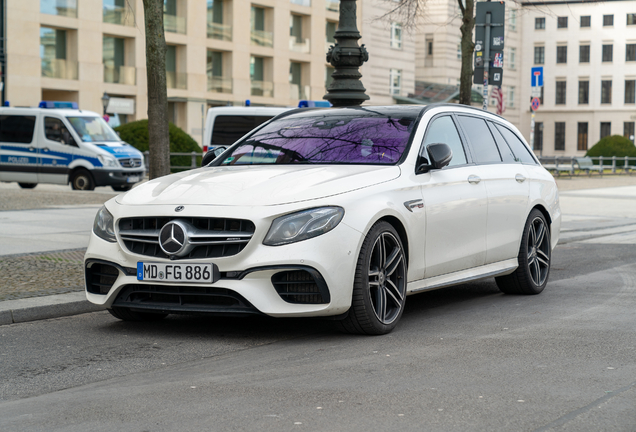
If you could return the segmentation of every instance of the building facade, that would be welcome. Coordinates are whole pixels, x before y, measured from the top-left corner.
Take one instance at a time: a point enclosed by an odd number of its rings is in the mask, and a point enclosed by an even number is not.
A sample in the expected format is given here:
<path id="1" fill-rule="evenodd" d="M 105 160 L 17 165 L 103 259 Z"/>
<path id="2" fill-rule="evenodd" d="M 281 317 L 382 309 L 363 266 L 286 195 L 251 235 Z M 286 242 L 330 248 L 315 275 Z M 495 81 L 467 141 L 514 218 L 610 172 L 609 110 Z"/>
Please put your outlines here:
<path id="1" fill-rule="evenodd" d="M 167 45 L 166 64 L 170 120 L 201 142 L 204 116 L 209 106 L 242 105 L 249 99 L 252 105 L 273 106 L 297 106 L 300 99 L 321 100 L 333 69 L 326 62 L 327 47 L 335 42 L 333 37 L 339 18 L 339 2 L 334 0 L 164 0 L 164 26 Z M 7 0 L 7 57 L 5 97 L 13 106 L 36 106 L 40 100 L 61 100 L 78 102 L 80 108 L 102 113 L 102 97 L 105 92 L 112 98 L 107 112 L 117 114 L 123 122 L 147 118 L 147 94 L 143 0 Z M 386 7 L 381 0 L 371 0 L 363 5 L 358 1 L 358 23 L 372 58 L 363 69 L 363 82 L 371 99 L 370 104 L 391 103 L 391 95 L 412 92 L 414 71 L 414 42 L 386 24 L 375 19 Z M 391 74 L 400 70 L 399 80 Z"/>

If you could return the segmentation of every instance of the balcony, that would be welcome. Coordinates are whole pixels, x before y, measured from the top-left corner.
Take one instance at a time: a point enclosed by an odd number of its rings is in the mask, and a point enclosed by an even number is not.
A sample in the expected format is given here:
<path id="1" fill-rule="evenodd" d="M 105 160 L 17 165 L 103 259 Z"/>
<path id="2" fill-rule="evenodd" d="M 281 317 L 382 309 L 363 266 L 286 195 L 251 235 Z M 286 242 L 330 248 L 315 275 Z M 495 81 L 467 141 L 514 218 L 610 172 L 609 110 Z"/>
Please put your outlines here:
<path id="1" fill-rule="evenodd" d="M 295 36 L 291 36 L 289 42 L 289 47 L 290 51 L 302 53 L 310 53 L 310 39 L 299 39 Z"/>
<path id="2" fill-rule="evenodd" d="M 291 3 L 303 6 L 311 7 L 311 0 L 290 0 Z"/>
<path id="3" fill-rule="evenodd" d="M 136 85 L 136 67 L 123 66 L 115 67 L 104 65 L 104 83 L 111 83 L 129 85 Z"/>
<path id="4" fill-rule="evenodd" d="M 209 92 L 224 93 L 232 93 L 232 78 L 227 78 L 220 76 L 214 76 L 208 75 L 207 84 L 207 89 Z"/>
<path id="5" fill-rule="evenodd" d="M 327 11 L 335 12 L 339 12 L 339 8 L 340 4 L 339 0 L 326 0 L 325 2 Z"/>
<path id="6" fill-rule="evenodd" d="M 103 12 L 103 22 L 113 24 L 129 26 L 134 26 L 134 15 L 127 7 L 123 7 L 114 5 L 104 5 Z"/>
<path id="7" fill-rule="evenodd" d="M 265 31 L 257 30 L 251 30 L 251 41 L 253 45 L 268 47 L 273 47 L 273 33 Z"/>
<path id="8" fill-rule="evenodd" d="M 73 18 L 77 18 L 77 0 L 40 0 L 40 12 L 42 13 L 61 16 Z"/>
<path id="9" fill-rule="evenodd" d="M 290 99 L 297 100 L 307 100 L 311 99 L 310 96 L 310 86 L 306 86 L 290 83 Z"/>
<path id="10" fill-rule="evenodd" d="M 166 81 L 168 89 L 183 89 L 183 90 L 187 89 L 187 73 L 182 73 L 167 71 L 166 74 Z"/>
<path id="11" fill-rule="evenodd" d="M 213 39 L 225 41 L 232 41 L 232 25 L 227 25 L 207 22 L 207 37 Z"/>
<path id="12" fill-rule="evenodd" d="M 78 79 L 78 63 L 64 59 L 41 59 L 42 77 L 63 79 L 76 80 Z"/>
<path id="13" fill-rule="evenodd" d="M 164 30 L 167 32 L 177 33 L 182 34 L 186 34 L 186 18 L 184 17 L 166 14 L 164 14 Z"/>
<path id="14" fill-rule="evenodd" d="M 262 81 L 258 81 L 252 80 L 251 83 L 251 95 L 256 96 L 273 97 L 273 82 Z"/>

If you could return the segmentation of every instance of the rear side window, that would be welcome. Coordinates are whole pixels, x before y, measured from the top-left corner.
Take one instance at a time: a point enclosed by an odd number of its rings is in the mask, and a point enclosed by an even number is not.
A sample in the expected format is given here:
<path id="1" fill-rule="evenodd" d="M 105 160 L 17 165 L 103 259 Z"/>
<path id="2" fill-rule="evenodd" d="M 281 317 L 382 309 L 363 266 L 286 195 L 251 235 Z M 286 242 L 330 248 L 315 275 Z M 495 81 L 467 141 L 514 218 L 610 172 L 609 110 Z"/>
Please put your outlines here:
<path id="1" fill-rule="evenodd" d="M 521 163 L 536 164 L 536 162 L 527 147 L 512 131 L 505 127 L 500 125 L 496 124 L 496 128 L 501 132 L 516 157 Z"/>
<path id="2" fill-rule="evenodd" d="M 264 116 L 242 116 L 220 115 L 215 117 L 210 145 L 221 145 L 229 146 L 252 130 L 263 123 L 274 117 L 270 115 Z"/>
<path id="3" fill-rule="evenodd" d="M 441 143 L 447 144 L 452 150 L 453 156 L 448 166 L 463 165 L 467 163 L 465 152 L 455 125 L 451 116 L 443 116 L 434 119 L 430 125 L 428 126 L 421 155 L 427 158 L 428 156 L 425 151 L 426 146 L 430 144 Z"/>
<path id="4" fill-rule="evenodd" d="M 0 142 L 25 143 L 31 143 L 33 139 L 33 135 L 35 126 L 35 116 L 14 115 L 0 115 Z"/>
<path id="5" fill-rule="evenodd" d="M 495 127 L 492 122 L 488 122 L 491 132 L 494 138 L 504 163 L 508 163 L 521 162 L 515 156 L 499 131 Z"/>
<path id="6" fill-rule="evenodd" d="M 459 115 L 458 118 L 463 128 L 471 143 L 476 163 L 496 163 L 502 161 L 501 157 L 492 135 L 485 121 L 480 118 Z"/>

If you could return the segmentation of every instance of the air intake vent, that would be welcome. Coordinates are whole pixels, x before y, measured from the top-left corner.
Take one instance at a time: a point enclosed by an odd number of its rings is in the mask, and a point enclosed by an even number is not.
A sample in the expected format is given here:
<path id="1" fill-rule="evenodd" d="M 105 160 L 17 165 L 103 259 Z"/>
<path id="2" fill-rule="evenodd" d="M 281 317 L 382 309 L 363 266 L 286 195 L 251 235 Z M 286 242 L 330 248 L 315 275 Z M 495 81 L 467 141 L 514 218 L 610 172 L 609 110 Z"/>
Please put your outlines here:
<path id="1" fill-rule="evenodd" d="M 289 303 L 302 304 L 322 304 L 329 303 L 330 299 L 330 295 L 325 282 L 321 275 L 317 271 L 313 270 L 302 270 L 286 271 L 275 274 L 272 278 L 272 282 L 276 290 L 283 300 Z"/>
<path id="2" fill-rule="evenodd" d="M 88 262 L 86 265 L 86 276 L 87 292 L 94 294 L 106 295 L 117 279 L 119 275 L 119 270 L 114 266 L 103 263 L 93 262 Z"/>

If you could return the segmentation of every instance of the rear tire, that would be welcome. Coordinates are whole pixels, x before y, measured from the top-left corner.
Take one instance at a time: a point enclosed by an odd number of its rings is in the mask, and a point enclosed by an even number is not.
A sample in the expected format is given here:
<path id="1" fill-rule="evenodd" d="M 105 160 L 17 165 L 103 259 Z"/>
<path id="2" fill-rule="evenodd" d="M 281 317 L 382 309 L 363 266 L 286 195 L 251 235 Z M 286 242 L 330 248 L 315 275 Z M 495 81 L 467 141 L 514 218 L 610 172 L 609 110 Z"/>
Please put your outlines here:
<path id="1" fill-rule="evenodd" d="M 168 314 L 163 313 L 141 312 L 131 311 L 130 309 L 117 307 L 112 307 L 114 308 L 108 309 L 109 313 L 116 318 L 125 321 L 158 321 L 164 319 Z"/>
<path id="2" fill-rule="evenodd" d="M 36 187 L 37 185 L 37 183 L 18 183 L 21 188 L 24 189 L 32 189 Z"/>
<path id="3" fill-rule="evenodd" d="M 550 229 L 545 217 L 539 210 L 533 208 L 526 222 L 523 233 L 518 257 L 519 267 L 509 275 L 497 277 L 496 282 L 499 289 L 503 292 L 509 294 L 518 294 L 535 295 L 541 293 L 544 289 L 548 280 L 551 264 Z"/>
<path id="4" fill-rule="evenodd" d="M 352 298 L 352 304 L 346 317 L 339 323 L 342 330 L 349 333 L 375 335 L 387 334 L 395 328 L 403 313 L 406 296 L 406 287 L 407 265 L 403 246 L 399 236 L 395 229 L 388 222 L 380 221 L 373 226 L 364 240 L 357 263 Z"/>
<path id="5" fill-rule="evenodd" d="M 77 169 L 72 176 L 71 181 L 71 185 L 73 190 L 81 190 L 90 191 L 94 190 L 95 186 L 94 181 L 90 172 L 84 169 Z"/>

